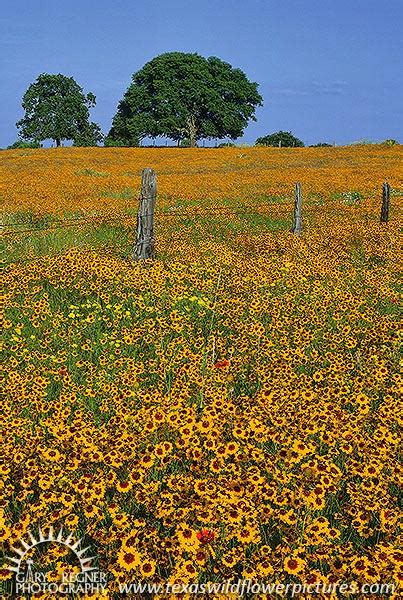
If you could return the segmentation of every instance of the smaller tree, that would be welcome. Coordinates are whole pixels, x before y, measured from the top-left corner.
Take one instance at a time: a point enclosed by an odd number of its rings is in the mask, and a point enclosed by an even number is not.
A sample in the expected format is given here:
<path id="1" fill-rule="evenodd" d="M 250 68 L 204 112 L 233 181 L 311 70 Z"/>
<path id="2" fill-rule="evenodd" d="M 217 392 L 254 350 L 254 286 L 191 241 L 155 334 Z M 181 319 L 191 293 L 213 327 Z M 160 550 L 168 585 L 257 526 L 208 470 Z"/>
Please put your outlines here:
<path id="1" fill-rule="evenodd" d="M 82 89 L 73 78 L 58 74 L 53 75 L 44 73 L 38 76 L 35 82 L 29 86 L 22 99 L 22 106 L 25 111 L 25 115 L 16 125 L 23 139 L 39 142 L 50 138 L 56 142 L 56 146 L 60 146 L 62 140 L 72 140 L 79 145 L 94 145 L 100 138 L 100 131 L 99 126 L 89 120 L 89 109 L 96 105 L 96 97 L 91 93 L 85 95 Z"/>
<path id="2" fill-rule="evenodd" d="M 256 146 L 263 145 L 263 146 L 284 147 L 304 147 L 304 143 L 300 139 L 296 137 L 290 132 L 280 130 L 280 131 L 258 138 L 255 143 Z"/>

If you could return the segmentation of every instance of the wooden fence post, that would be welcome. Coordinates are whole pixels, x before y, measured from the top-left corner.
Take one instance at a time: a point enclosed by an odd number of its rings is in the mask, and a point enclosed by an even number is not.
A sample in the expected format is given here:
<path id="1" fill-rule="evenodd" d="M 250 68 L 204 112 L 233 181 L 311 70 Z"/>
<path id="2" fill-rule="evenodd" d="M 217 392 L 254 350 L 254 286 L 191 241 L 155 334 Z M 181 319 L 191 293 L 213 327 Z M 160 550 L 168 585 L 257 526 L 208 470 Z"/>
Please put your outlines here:
<path id="1" fill-rule="evenodd" d="M 296 182 L 295 187 L 295 192 L 294 215 L 294 220 L 293 225 L 292 232 L 296 234 L 300 234 L 302 230 L 302 203 L 301 184 Z"/>
<path id="2" fill-rule="evenodd" d="M 157 188 L 156 181 L 156 175 L 153 169 L 149 168 L 145 168 L 142 173 L 142 183 L 137 220 L 137 238 L 132 259 L 139 260 L 144 260 L 154 257 L 154 212 Z"/>
<path id="3" fill-rule="evenodd" d="M 382 202 L 380 220 L 381 223 L 387 223 L 389 218 L 390 196 L 390 186 L 386 181 L 383 183 L 382 198 Z"/>

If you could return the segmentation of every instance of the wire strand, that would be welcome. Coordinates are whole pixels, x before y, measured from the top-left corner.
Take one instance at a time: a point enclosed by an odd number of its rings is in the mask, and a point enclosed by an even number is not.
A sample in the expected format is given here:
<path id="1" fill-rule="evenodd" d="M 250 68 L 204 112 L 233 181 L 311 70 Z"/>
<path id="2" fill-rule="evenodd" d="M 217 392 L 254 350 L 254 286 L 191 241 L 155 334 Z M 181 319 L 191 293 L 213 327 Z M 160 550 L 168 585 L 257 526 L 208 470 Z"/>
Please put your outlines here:
<path id="1" fill-rule="evenodd" d="M 28 229 L 20 230 L 19 233 L 35 231 L 41 231 L 53 228 L 54 223 L 60 223 L 60 228 L 66 223 L 76 224 L 74 223 L 86 223 L 100 220 L 111 219 L 115 220 L 122 219 L 138 219 L 138 212 L 133 215 L 122 213 L 118 216 L 114 213 L 108 212 L 94 215 L 86 215 L 82 217 L 74 217 L 56 220 L 50 223 L 48 227 L 37 228 L 33 227 Z M 162 216 L 194 216 L 214 214 L 229 214 L 233 215 L 238 214 L 256 214 L 251 213 L 231 211 L 226 207 L 212 207 L 214 208 L 191 211 L 178 212 L 172 209 L 164 210 L 158 210 L 154 211 L 155 217 Z M 0 225 L 2 229 L 16 228 L 26 224 L 24 223 L 9 223 Z M 251 205 L 257 210 L 271 206 L 267 204 L 263 204 Z M 373 196 L 367 195 L 364 200 L 373 199 Z M 149 214 L 145 214 L 144 216 L 149 216 Z"/>
<path id="2" fill-rule="evenodd" d="M 29 228 L 11 231 L 3 231 L 3 235 L 18 235 L 24 233 L 41 233 L 47 231 L 51 231 L 71 227 L 75 225 L 101 225 L 105 223 L 110 223 L 120 221 L 123 226 L 125 224 L 121 217 L 116 217 L 104 218 L 94 219 L 86 219 L 64 220 L 59 222 L 60 224 L 51 223 L 47 226 L 39 228 Z M 207 217 L 211 215 L 238 216 L 254 216 L 267 214 L 268 213 L 256 211 L 254 212 L 239 211 L 223 210 L 215 210 L 191 212 L 164 212 L 154 213 L 154 217 L 172 218 L 175 217 L 187 217 L 191 218 L 200 217 Z M 136 216 L 125 215 L 126 222 L 137 221 L 139 215 Z M 152 213 L 144 213 L 140 218 L 145 218 L 152 215 Z M 2 227 L 6 229 L 8 225 Z"/>

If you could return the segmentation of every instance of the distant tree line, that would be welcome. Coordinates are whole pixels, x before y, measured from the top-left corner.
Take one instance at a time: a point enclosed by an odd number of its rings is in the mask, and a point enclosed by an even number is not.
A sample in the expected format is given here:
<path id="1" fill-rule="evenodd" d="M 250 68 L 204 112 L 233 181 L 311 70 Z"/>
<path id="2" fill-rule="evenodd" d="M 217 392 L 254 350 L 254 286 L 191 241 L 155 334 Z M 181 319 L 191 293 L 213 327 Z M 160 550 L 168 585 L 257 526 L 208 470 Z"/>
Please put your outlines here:
<path id="1" fill-rule="evenodd" d="M 25 115 L 16 124 L 21 138 L 9 148 L 37 148 L 45 140 L 52 139 L 57 147 L 67 140 L 78 146 L 95 146 L 102 142 L 107 146 L 139 146 L 145 138 L 165 137 L 184 147 L 195 147 L 200 140 L 221 140 L 227 138 L 234 140 L 242 136 L 248 122 L 256 121 L 255 112 L 257 107 L 262 106 L 263 100 L 258 91 L 258 84 L 249 80 L 243 71 L 216 57 L 205 58 L 195 53 L 170 52 L 157 56 L 132 76 L 132 81 L 118 105 L 110 131 L 104 137 L 98 124 L 90 121 L 90 110 L 97 104 L 93 92 L 86 93 L 73 78 L 60 74 L 40 74 L 34 83 L 29 86 L 21 100 Z M 289 131 L 280 131 L 257 138 L 255 146 L 303 147 L 304 143 Z M 218 144 L 218 148 L 234 145 L 233 141 L 226 141 Z M 393 145 L 396 140 L 386 140 L 385 145 Z M 331 146 L 322 142 L 315 146 Z"/>
<path id="2" fill-rule="evenodd" d="M 84 94 L 83 90 L 73 78 L 62 75 L 41 74 L 28 88 L 21 102 L 26 115 L 16 124 L 22 140 L 38 143 L 51 138 L 58 147 L 65 140 L 72 140 L 74 145 L 83 146 L 95 145 L 103 140 L 106 146 L 138 146 L 145 137 L 165 137 L 194 148 L 199 140 L 208 139 L 239 138 L 250 120 L 256 120 L 255 109 L 264 102 L 258 91 L 258 83 L 250 82 L 242 71 L 215 57 L 205 58 L 197 54 L 173 52 L 159 55 L 133 75 L 131 83 L 120 102 L 109 133 L 103 138 L 100 128 L 96 123 L 90 121 L 90 108 L 95 107 L 96 99 L 93 93 Z"/>

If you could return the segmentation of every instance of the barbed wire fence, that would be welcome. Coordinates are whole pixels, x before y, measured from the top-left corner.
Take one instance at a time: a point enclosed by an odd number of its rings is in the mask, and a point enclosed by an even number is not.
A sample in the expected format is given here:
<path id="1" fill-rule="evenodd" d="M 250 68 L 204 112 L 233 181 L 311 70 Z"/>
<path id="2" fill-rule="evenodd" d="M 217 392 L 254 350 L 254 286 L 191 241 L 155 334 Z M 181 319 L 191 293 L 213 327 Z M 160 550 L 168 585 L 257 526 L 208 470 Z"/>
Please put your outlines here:
<path id="1" fill-rule="evenodd" d="M 49 221 L 26 227 L 24 222 L 13 222 L 1 225 L 2 236 L 15 239 L 22 235 L 39 234 L 76 227 L 98 227 L 104 225 L 120 225 L 132 232 L 132 250 L 131 257 L 136 260 L 153 258 L 155 253 L 155 243 L 154 228 L 156 223 L 160 226 L 163 221 L 180 218 L 194 220 L 200 218 L 207 218 L 215 216 L 224 217 L 253 217 L 270 215 L 270 203 L 254 205 L 253 209 L 241 207 L 214 206 L 210 208 L 195 208 L 183 210 L 173 207 L 162 209 L 156 208 L 157 187 L 156 180 L 156 175 L 153 169 L 144 169 L 142 175 L 142 182 L 137 215 L 124 212 L 120 214 L 110 212 L 59 219 L 51 217 Z M 297 182 L 294 187 L 294 209 L 292 215 L 292 224 L 290 231 L 299 236 L 303 230 L 302 189 L 301 183 Z M 380 214 L 380 223 L 387 224 L 389 220 L 391 191 L 389 183 L 385 181 L 382 186 L 382 198 Z M 8 261 L 9 265 L 42 260 L 46 254 L 19 260 Z M 248 237 L 261 236 L 271 231 L 267 229 L 257 232 L 248 232 Z M 118 240 L 114 240 L 114 246 L 118 246 Z M 56 257 L 61 254 L 51 254 Z M 149 248 L 145 253 L 144 247 Z M 368 224 L 368 215 L 365 216 Z"/>

